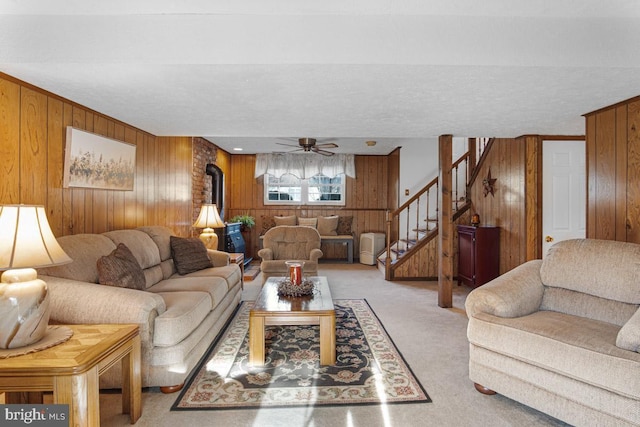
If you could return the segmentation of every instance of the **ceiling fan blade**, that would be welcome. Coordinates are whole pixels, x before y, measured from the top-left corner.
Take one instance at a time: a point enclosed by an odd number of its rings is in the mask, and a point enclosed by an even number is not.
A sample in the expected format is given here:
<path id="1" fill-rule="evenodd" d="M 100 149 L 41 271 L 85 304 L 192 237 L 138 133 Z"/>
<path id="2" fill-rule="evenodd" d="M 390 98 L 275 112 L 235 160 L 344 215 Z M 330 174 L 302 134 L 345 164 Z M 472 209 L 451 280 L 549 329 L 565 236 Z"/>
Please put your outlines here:
<path id="1" fill-rule="evenodd" d="M 312 150 L 313 152 L 326 156 L 332 156 L 336 153 L 316 148 L 318 147 L 313 147 Z"/>
<path id="2" fill-rule="evenodd" d="M 336 144 L 334 143 L 322 143 L 320 144 L 316 144 L 315 147 L 324 148 L 336 148 L 340 147 Z"/>
<path id="3" fill-rule="evenodd" d="M 290 144 L 288 144 L 276 142 L 275 144 L 280 145 L 291 147 L 298 147 L 298 145 Z"/>

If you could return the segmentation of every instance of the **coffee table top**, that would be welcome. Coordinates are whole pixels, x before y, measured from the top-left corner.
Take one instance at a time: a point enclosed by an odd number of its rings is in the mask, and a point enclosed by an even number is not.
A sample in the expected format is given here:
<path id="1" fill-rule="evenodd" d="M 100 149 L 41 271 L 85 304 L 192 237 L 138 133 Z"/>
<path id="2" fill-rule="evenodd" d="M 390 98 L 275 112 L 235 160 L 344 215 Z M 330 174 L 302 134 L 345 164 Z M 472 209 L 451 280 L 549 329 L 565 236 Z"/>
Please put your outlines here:
<path id="1" fill-rule="evenodd" d="M 290 297 L 278 295 L 278 282 L 284 279 L 284 277 L 271 277 L 267 279 L 250 313 L 296 313 L 323 312 L 334 311 L 333 303 L 328 283 L 327 278 L 323 276 L 314 276 L 307 278 L 315 282 L 315 290 L 314 295 L 298 297 Z"/>

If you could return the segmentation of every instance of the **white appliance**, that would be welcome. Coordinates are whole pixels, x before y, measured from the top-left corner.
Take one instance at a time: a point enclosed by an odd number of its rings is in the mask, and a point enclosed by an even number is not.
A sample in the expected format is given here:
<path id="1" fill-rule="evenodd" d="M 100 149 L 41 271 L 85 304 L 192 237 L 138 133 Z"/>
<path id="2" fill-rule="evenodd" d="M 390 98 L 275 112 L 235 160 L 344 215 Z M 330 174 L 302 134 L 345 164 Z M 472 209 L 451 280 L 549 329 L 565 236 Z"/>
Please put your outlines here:
<path id="1" fill-rule="evenodd" d="M 360 255 L 359 259 L 360 263 L 370 265 L 375 265 L 377 256 L 385 247 L 385 233 L 362 233 L 360 236 Z"/>

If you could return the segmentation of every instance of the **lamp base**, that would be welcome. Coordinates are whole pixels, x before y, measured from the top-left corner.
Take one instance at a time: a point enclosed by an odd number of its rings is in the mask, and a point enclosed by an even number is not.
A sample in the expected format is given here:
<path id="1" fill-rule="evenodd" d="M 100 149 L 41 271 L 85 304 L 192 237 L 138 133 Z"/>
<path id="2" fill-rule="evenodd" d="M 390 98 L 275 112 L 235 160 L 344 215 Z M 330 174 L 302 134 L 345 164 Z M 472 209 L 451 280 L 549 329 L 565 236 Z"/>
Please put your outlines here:
<path id="1" fill-rule="evenodd" d="M 50 304 L 48 289 L 45 282 L 37 278 L 37 271 L 31 268 L 7 270 L 2 275 L 0 282 L 0 348 L 9 349 L 23 347 L 37 342 L 44 337 L 47 329 L 50 313 Z"/>
<path id="2" fill-rule="evenodd" d="M 218 243 L 219 239 L 215 232 L 212 228 L 205 228 L 199 237 L 204 244 L 207 249 L 218 250 Z"/>

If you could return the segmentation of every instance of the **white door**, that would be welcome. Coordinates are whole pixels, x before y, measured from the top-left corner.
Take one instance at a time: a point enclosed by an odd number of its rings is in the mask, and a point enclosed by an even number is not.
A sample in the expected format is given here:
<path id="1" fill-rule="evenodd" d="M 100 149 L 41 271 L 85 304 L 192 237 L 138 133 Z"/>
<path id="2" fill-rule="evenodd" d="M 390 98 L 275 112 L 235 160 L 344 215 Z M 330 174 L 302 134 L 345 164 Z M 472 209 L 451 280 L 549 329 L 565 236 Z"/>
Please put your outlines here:
<path id="1" fill-rule="evenodd" d="M 542 253 L 544 259 L 550 246 L 559 241 L 576 238 L 584 238 L 586 234 L 586 158 L 584 141 L 543 141 L 543 196 Z"/>

